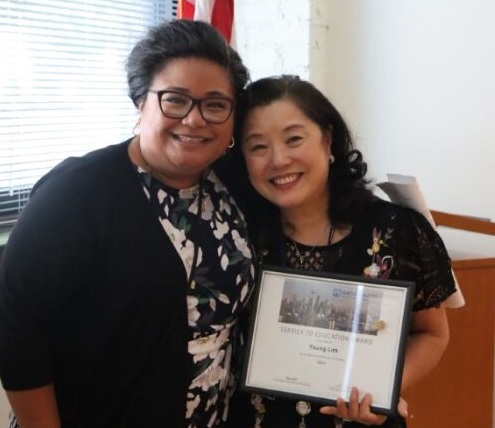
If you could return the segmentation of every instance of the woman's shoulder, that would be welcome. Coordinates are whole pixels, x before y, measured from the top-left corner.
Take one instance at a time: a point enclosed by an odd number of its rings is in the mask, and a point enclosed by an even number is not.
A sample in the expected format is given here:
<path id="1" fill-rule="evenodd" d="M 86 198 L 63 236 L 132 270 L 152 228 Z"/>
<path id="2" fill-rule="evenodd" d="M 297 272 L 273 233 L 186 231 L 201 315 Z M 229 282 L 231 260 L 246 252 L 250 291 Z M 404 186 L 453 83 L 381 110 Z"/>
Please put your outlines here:
<path id="1" fill-rule="evenodd" d="M 110 168 L 120 165 L 124 161 L 129 162 L 129 158 L 127 153 L 127 149 L 129 142 L 129 140 L 122 143 L 110 145 L 90 151 L 80 156 L 71 156 L 62 161 L 50 171 L 50 173 L 59 174 L 74 172 L 80 172 L 84 169 L 89 169 L 93 172 L 103 171 Z"/>
<path id="2" fill-rule="evenodd" d="M 411 208 L 400 205 L 385 200 L 377 199 L 368 203 L 353 227 L 353 235 L 355 240 L 365 239 L 377 239 L 377 237 L 386 237 L 389 245 L 398 250 L 400 248 L 417 247 L 419 243 L 430 242 L 435 245 L 441 246 L 441 239 L 433 224 L 429 222 L 425 215 Z"/>
<path id="3" fill-rule="evenodd" d="M 363 222 L 367 220 L 378 225 L 395 225 L 403 227 L 412 226 L 422 228 L 432 229 L 433 227 L 429 222 L 425 215 L 411 208 L 381 199 L 377 198 L 368 203 L 362 213 L 361 218 Z"/>
<path id="4" fill-rule="evenodd" d="M 125 162 L 130 163 L 127 153 L 127 148 L 129 141 L 108 146 L 94 150 L 80 156 L 75 156 L 69 157 L 62 161 L 42 177 L 38 181 L 33 188 L 33 194 L 37 192 L 40 188 L 46 187 L 55 188 L 60 191 L 65 188 L 76 188 L 91 187 L 95 185 L 101 185 L 102 181 L 105 176 L 114 178 L 111 180 L 116 180 L 115 175 L 117 171 L 124 170 L 123 166 Z"/>
<path id="5" fill-rule="evenodd" d="M 392 216 L 401 215 L 412 210 L 404 206 L 376 197 L 369 201 L 365 206 L 365 211 L 372 213 L 376 216 Z"/>
<path id="6" fill-rule="evenodd" d="M 127 143 L 122 143 L 96 150 L 81 156 L 67 158 L 39 179 L 33 188 L 22 216 L 26 217 L 28 214 L 39 216 L 44 214 L 48 217 L 53 217 L 53 223 L 59 217 L 63 216 L 75 211 L 84 212 L 92 211 L 99 212 L 104 204 L 108 205 L 125 197 L 128 201 L 132 180 L 133 168 L 127 153 Z"/>

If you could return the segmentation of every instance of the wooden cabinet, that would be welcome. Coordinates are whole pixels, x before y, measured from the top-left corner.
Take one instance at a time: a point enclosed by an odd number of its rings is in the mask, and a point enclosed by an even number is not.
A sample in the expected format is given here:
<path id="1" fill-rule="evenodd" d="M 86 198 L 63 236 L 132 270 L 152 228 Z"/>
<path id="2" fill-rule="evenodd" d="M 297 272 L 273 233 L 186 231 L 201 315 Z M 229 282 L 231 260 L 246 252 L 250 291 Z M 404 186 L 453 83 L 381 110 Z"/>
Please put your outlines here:
<path id="1" fill-rule="evenodd" d="M 495 258 L 471 260 L 454 261 L 454 270 L 466 302 L 464 307 L 456 309 L 447 309 L 450 329 L 450 340 L 448 348 L 439 364 L 428 377 L 403 394 L 409 405 L 408 428 L 457 428 L 466 427 L 493 428 L 493 403 L 495 348 Z"/>
<path id="2" fill-rule="evenodd" d="M 494 428 L 493 416 L 495 349 L 495 258 L 478 259 L 454 260 L 453 267 L 459 284 L 466 302 L 464 307 L 453 309 L 447 309 L 450 329 L 450 341 L 447 350 L 439 364 L 426 378 L 404 393 L 404 398 L 408 401 L 409 409 L 408 428 L 461 428 L 465 427 Z M 456 216 L 433 213 L 437 224 L 491 235 L 495 235 L 495 224 Z"/>

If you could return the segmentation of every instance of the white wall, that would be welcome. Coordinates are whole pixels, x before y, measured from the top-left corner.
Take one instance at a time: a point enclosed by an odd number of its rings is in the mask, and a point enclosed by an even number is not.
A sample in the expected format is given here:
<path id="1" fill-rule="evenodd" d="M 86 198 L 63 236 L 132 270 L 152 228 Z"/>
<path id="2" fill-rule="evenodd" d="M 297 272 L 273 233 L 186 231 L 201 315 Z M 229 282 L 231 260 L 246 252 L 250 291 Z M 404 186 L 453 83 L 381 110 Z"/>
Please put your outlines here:
<path id="1" fill-rule="evenodd" d="M 354 132 L 358 146 L 364 153 L 370 168 L 370 177 L 378 182 L 386 179 L 386 173 L 399 173 L 417 176 L 429 205 L 434 209 L 495 220 L 495 77 L 495 4 L 489 0 L 450 0 L 447 6 L 444 0 L 376 0 L 369 2 L 358 0 L 275 0 L 268 2 L 261 0 L 244 0 L 236 3 L 237 47 L 255 78 L 289 71 L 307 77 L 328 95 L 344 115 Z M 472 234 L 468 240 L 474 252 L 495 257 L 495 238 Z M 442 231 L 445 240 L 457 250 L 465 250 L 466 237 Z"/>
<path id="2" fill-rule="evenodd" d="M 251 77 L 255 79 L 269 75 L 290 72 L 298 74 L 305 78 L 309 78 L 309 26 L 311 14 L 309 1 L 301 0 L 277 0 L 273 1 L 259 0 L 237 0 L 235 4 L 235 35 L 236 48 L 251 71 Z"/>
<path id="3" fill-rule="evenodd" d="M 331 15 L 342 24 L 335 28 L 336 38 L 329 38 L 329 47 L 333 54 L 332 73 L 327 89 L 346 113 L 356 133 L 358 142 L 369 160 L 371 176 L 383 181 L 389 171 L 417 176 L 430 206 L 440 210 L 495 220 L 495 82 L 495 50 L 492 45 L 495 40 L 495 3 L 483 0 L 458 0 L 450 2 L 448 8 L 442 0 L 404 0 L 397 2 L 382 0 L 369 2 L 330 0 Z M 495 256 L 495 239 L 470 233 L 467 244 L 472 246 L 472 252 Z M 466 249 L 466 235 L 445 231 L 444 238 L 457 253 Z M 341 63 L 347 64 L 344 68 L 336 67 Z M 346 40 L 352 40 L 350 46 L 345 45 Z M 355 70 L 350 74 L 346 71 L 350 68 Z"/>

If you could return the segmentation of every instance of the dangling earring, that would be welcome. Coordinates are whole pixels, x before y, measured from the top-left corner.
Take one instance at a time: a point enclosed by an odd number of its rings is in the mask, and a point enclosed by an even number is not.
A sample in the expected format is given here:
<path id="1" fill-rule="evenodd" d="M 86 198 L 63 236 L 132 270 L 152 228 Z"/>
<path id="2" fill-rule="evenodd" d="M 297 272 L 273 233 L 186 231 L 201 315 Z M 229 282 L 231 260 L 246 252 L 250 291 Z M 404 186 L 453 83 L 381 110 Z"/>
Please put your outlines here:
<path id="1" fill-rule="evenodd" d="M 233 136 L 230 144 L 228 147 L 230 149 L 232 149 L 235 145 L 235 140 Z"/>
<path id="2" fill-rule="evenodd" d="M 133 129 L 133 133 L 135 136 L 139 135 L 141 130 L 140 129 L 140 117 L 139 117 L 136 124 L 135 125 Z"/>
<path id="3" fill-rule="evenodd" d="M 332 164 L 335 162 L 335 156 L 331 155 L 329 157 L 329 163 Z"/>

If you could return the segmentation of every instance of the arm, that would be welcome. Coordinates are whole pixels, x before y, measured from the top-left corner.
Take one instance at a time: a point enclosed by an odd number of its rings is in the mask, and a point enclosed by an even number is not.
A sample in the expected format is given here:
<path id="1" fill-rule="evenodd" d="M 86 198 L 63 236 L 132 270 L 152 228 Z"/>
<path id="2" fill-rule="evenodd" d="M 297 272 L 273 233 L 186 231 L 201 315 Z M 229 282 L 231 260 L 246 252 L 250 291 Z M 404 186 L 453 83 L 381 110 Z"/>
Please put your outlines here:
<path id="1" fill-rule="evenodd" d="M 18 422 L 20 428 L 60 428 L 61 425 L 57 407 L 53 385 L 49 385 L 34 389 L 22 391 L 6 391 L 6 395 Z"/>
<path id="2" fill-rule="evenodd" d="M 446 349 L 449 339 L 449 330 L 445 307 L 443 301 L 456 289 L 447 252 L 441 238 L 422 215 L 411 211 L 410 214 L 394 216 L 400 223 L 391 225 L 390 229 L 399 231 L 395 245 L 397 265 L 397 277 L 416 281 L 418 288 L 415 305 L 417 310 L 412 312 L 402 378 L 401 393 L 424 377 L 437 365 Z M 353 390 L 347 407 L 344 400 L 339 400 L 336 407 L 326 407 L 322 413 L 333 414 L 365 423 L 379 425 L 384 422 L 385 417 L 370 413 L 372 398 L 369 394 L 359 397 L 359 390 Z M 407 413 L 407 403 L 401 399 L 398 406 L 398 413 L 405 417 Z"/>
<path id="3" fill-rule="evenodd" d="M 403 391 L 410 387 L 426 375 L 437 365 L 446 349 L 449 341 L 449 329 L 446 312 L 444 304 L 437 308 L 432 308 L 416 311 L 412 313 L 410 330 L 405 358 L 401 389 Z"/>
<path id="4" fill-rule="evenodd" d="M 74 295 L 84 278 L 84 267 L 88 272 L 91 237 L 87 225 L 89 215 L 81 207 L 85 200 L 75 185 L 70 189 L 65 189 L 65 178 L 61 177 L 56 180 L 46 180 L 31 197 L 11 233 L 0 264 L 0 376 L 13 410 L 22 428 L 34 426 L 56 428 L 60 426 L 53 386 L 45 386 L 54 382 L 59 358 L 57 352 L 73 346 L 78 335 L 66 314 L 72 314 L 78 309 L 73 307 Z"/>

